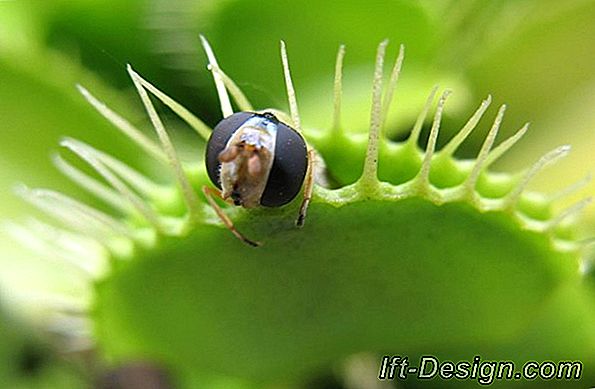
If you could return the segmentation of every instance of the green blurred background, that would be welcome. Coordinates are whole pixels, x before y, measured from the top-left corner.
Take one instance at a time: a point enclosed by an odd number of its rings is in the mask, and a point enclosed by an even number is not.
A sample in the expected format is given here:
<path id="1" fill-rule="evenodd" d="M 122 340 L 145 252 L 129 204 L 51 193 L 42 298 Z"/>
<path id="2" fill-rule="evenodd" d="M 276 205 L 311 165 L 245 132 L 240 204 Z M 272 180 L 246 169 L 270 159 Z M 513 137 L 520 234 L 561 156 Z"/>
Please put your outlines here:
<path id="1" fill-rule="evenodd" d="M 595 1 L 518 0 L 498 1 L 357 1 L 219 0 L 102 0 L 0 0 L 0 213 L 3 218 L 22 218 L 31 210 L 11 193 L 15 183 L 55 188 L 90 202 L 95 201 L 56 172 L 49 159 L 63 135 L 73 136 L 108 150 L 139 169 L 153 169 L 116 131 L 85 102 L 74 87 L 79 82 L 139 127 L 149 127 L 124 67 L 129 62 L 142 75 L 212 125 L 220 119 L 215 93 L 197 35 L 206 34 L 217 54 L 221 65 L 258 107 L 286 108 L 278 48 L 280 38 L 286 41 L 305 127 L 328 128 L 332 111 L 332 82 L 336 50 L 342 42 L 348 47 L 345 61 L 344 124 L 350 131 L 363 132 L 367 129 L 374 52 L 379 41 L 389 37 L 393 58 L 400 42 L 406 45 L 406 58 L 395 108 L 390 114 L 388 134 L 395 139 L 405 138 L 426 95 L 435 83 L 455 91 L 446 110 L 440 144 L 459 129 L 486 94 L 492 94 L 495 106 L 505 102 L 509 106 L 500 139 L 512 134 L 528 120 L 532 123 L 529 134 L 497 165 L 495 169 L 519 169 L 561 143 L 573 145 L 572 155 L 537 179 L 533 187 L 552 193 L 594 171 L 595 120 Z M 38 313 L 24 312 L 19 308 L 32 294 L 50 292 L 78 295 L 87 293 L 86 286 L 69 281 L 69 275 L 17 248 L 6 236 L 0 235 L 0 283 L 4 312 L 0 324 L 0 381 L 11 387 L 78 387 L 84 383 L 77 368 L 63 359 L 39 334 L 47 319 Z M 460 157 L 473 157 L 490 123 L 486 119 L 460 151 Z M 587 212 L 585 234 L 595 231 L 595 213 L 592 206 Z M 180 125 L 179 142 L 186 143 L 186 129 Z M 574 202 L 579 196 L 570 196 L 560 207 Z M 595 193 L 593 181 L 582 193 Z M 487 116 L 495 116 L 496 108 L 492 107 Z M 176 128 L 174 117 L 166 118 Z"/>

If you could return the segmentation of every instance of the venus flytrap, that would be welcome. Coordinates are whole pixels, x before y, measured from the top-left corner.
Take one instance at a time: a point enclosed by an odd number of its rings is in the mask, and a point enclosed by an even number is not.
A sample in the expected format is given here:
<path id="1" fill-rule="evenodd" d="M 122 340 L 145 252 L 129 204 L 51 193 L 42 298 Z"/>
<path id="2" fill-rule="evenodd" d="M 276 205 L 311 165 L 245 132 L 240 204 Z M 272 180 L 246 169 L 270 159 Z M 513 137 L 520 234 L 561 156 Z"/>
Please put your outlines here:
<path id="1" fill-rule="evenodd" d="M 325 132 L 303 129 L 308 142 L 320 153 L 338 189 L 315 185 L 308 219 L 302 230 L 293 226 L 298 201 L 281 209 L 225 210 L 242 232 L 263 242 L 265 246 L 253 250 L 235 239 L 218 221 L 199 189 L 209 183 L 201 158 L 182 163 L 150 96 L 168 106 L 206 140 L 211 129 L 128 66 L 129 73 L 156 132 L 158 144 L 81 87 L 82 96 L 147 154 L 170 167 L 173 184 L 158 184 L 109 155 L 75 139 L 65 139 L 61 144 L 91 166 L 102 180 L 86 174 L 59 156 L 53 160 L 62 172 L 111 207 L 118 216 L 109 215 L 54 191 L 21 188 L 20 196 L 57 221 L 65 229 L 60 236 L 92 242 L 88 257 L 49 239 L 45 229 L 15 223 L 8 228 L 17 237 L 33 236 L 44 244 L 39 252 L 48 252 L 70 264 L 80 257 L 80 266 L 88 274 L 95 296 L 91 304 L 80 307 L 93 321 L 93 339 L 112 362 L 149 358 L 164 362 L 183 378 L 195 371 L 240 377 L 258 382 L 297 380 L 359 351 L 429 353 L 435 349 L 473 353 L 517 341 L 557 289 L 571 284 L 579 294 L 587 294 L 579 268 L 584 243 L 572 238 L 572 219 L 587 205 L 589 198 L 555 215 L 550 204 L 566 193 L 547 197 L 526 190 L 533 177 L 569 152 L 565 145 L 545 155 L 526 171 L 516 174 L 494 173 L 488 168 L 526 134 L 528 124 L 495 146 L 506 106 L 501 106 L 475 160 L 458 160 L 452 155 L 479 123 L 492 100 L 488 95 L 463 127 L 441 150 L 436 149 L 442 118 L 450 91 L 444 91 L 437 102 L 425 151 L 417 143 L 439 88 L 433 88 L 406 142 L 395 143 L 384 137 L 384 127 L 401 71 L 405 51 L 402 45 L 384 89 L 384 63 L 387 40 L 378 47 L 372 89 L 370 128 L 367 139 L 351 132 L 348 123 L 341 122 L 342 69 L 346 49 L 341 45 L 336 58 L 332 128 Z M 220 67 L 206 39 L 202 38 L 225 118 L 233 113 L 232 96 L 240 109 L 253 111 L 250 101 Z M 297 129 L 302 129 L 285 46 L 281 42 L 281 55 L 289 103 L 289 115 L 274 112 Z M 569 340 L 569 352 L 576 350 L 587 361 L 595 362 L 595 355 Z M 100 272 L 88 267 L 90 254 L 97 254 L 107 269 Z"/>

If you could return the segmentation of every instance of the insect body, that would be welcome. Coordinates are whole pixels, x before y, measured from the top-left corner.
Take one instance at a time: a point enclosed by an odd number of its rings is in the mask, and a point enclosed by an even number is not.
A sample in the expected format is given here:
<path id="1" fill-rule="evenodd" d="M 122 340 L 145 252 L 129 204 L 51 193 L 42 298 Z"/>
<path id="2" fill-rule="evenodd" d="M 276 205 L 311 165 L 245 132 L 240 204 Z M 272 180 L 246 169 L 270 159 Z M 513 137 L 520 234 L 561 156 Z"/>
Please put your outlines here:
<path id="1" fill-rule="evenodd" d="M 225 200 L 231 200 L 235 205 L 250 208 L 261 206 L 270 207 L 277 207 L 287 204 L 296 197 L 300 190 L 304 185 L 304 197 L 297 221 L 298 226 L 302 226 L 312 189 L 312 156 L 301 134 L 288 125 L 280 121 L 271 113 L 238 112 L 225 118 L 215 127 L 207 145 L 206 158 L 206 168 L 211 181 L 221 190 L 219 192 L 207 187 L 203 188 L 208 200 L 227 227 L 239 238 L 245 242 L 255 246 L 259 244 L 246 238 L 236 230 L 231 221 L 221 210 L 211 197 L 215 195 Z"/>

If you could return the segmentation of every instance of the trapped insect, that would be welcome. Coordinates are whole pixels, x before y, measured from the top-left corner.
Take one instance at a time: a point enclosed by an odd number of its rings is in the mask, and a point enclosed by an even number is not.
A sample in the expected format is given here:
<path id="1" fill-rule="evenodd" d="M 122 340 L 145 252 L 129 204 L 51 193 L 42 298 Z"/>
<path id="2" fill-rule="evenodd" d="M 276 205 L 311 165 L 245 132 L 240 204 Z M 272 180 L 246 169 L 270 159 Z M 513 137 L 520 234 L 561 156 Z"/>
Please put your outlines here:
<path id="1" fill-rule="evenodd" d="M 314 182 L 314 150 L 309 147 L 301 134 L 301 127 L 295 94 L 289 68 L 285 44 L 281 40 L 281 54 L 292 124 L 285 123 L 269 110 L 261 113 L 253 112 L 251 108 L 234 113 L 227 93 L 226 76 L 219 67 L 212 50 L 206 39 L 201 35 L 201 40 L 209 61 L 209 68 L 212 72 L 218 92 L 224 118 L 215 126 L 207 143 L 205 162 L 209 177 L 218 190 L 207 186 L 203 186 L 203 191 L 209 203 L 227 228 L 242 241 L 252 246 L 260 246 L 260 243 L 247 238 L 237 230 L 231 220 L 216 202 L 214 197 L 218 197 L 235 205 L 250 208 L 262 206 L 267 207 L 280 207 L 292 201 L 303 187 L 303 197 L 296 222 L 297 227 L 303 226 L 307 210 L 312 194 Z"/>
<path id="2" fill-rule="evenodd" d="M 307 144 L 300 133 L 287 124 L 282 122 L 272 113 L 238 112 L 221 120 L 214 129 L 208 142 L 206 150 L 206 166 L 209 177 L 220 191 L 205 186 L 203 190 L 208 200 L 224 223 L 239 239 L 252 246 L 259 246 L 258 242 L 252 241 L 239 232 L 213 199 L 213 195 L 225 200 L 231 200 L 234 205 L 252 208 L 260 206 L 271 207 L 280 207 L 290 202 L 296 197 L 303 185 L 304 195 L 296 223 L 302 227 L 311 195 L 313 182 L 312 175 L 313 152 L 308 150 Z"/>

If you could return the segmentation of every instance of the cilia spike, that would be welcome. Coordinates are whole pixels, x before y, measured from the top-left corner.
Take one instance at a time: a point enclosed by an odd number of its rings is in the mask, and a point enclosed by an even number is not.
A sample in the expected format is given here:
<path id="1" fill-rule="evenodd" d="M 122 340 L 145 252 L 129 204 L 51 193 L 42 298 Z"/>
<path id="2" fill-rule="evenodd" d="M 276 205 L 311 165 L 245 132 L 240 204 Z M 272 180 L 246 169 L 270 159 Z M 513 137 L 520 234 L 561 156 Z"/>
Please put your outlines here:
<path id="1" fill-rule="evenodd" d="M 472 171 L 468 177 L 465 185 L 469 191 L 474 191 L 479 175 L 483 168 L 486 160 L 491 150 L 497 135 L 505 112 L 506 106 L 502 105 L 499 110 L 496 118 L 482 146 L 478 155 Z"/>
<path id="2" fill-rule="evenodd" d="M 363 173 L 360 179 L 362 183 L 362 190 L 368 190 L 375 189 L 378 179 L 377 175 L 379 148 L 379 140 L 382 121 L 382 103 L 383 73 L 384 61 L 388 39 L 379 44 L 377 51 L 375 68 L 372 89 L 372 103 L 370 119 L 370 124 L 367 150 L 364 162 Z"/>
<path id="3" fill-rule="evenodd" d="M 333 122 L 332 127 L 334 131 L 341 131 L 341 110 L 342 88 L 343 64 L 345 53 L 345 45 L 340 45 L 336 58 L 335 71 L 333 95 L 334 99 L 333 110 Z"/>
<path id="4" fill-rule="evenodd" d="M 429 177 L 432 157 L 434 156 L 435 149 L 443 112 L 446 101 L 452 92 L 446 89 L 441 96 L 437 106 L 432 125 L 421 168 L 419 174 L 419 178 L 424 185 L 429 182 Z"/>

